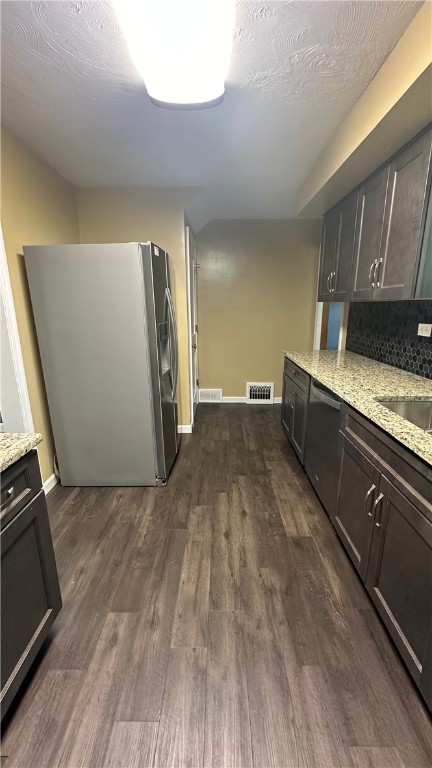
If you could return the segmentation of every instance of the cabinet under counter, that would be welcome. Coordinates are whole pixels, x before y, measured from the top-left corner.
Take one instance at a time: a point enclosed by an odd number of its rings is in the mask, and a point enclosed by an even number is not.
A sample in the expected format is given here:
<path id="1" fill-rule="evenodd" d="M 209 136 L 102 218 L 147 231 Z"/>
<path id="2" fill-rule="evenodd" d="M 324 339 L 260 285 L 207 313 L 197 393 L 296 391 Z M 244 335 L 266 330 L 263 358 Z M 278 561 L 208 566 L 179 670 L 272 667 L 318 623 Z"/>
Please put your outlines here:
<path id="1" fill-rule="evenodd" d="M 3 718 L 50 630 L 62 606 L 62 602 L 45 497 L 42 484 L 36 450 L 31 450 L 2 471 L 0 479 L 2 488 L 1 527 L 0 535 L 1 543 L 1 691 L 0 698 Z"/>

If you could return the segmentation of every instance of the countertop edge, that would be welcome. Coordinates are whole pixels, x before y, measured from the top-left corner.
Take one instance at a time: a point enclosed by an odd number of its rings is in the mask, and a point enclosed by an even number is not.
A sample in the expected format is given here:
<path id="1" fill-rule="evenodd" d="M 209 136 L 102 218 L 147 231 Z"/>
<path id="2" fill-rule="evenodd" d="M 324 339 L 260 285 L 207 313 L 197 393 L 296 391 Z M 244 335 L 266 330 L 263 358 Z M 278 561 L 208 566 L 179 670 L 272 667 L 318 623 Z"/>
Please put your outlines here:
<path id="1" fill-rule="evenodd" d="M 0 471 L 4 472 L 17 461 L 39 445 L 43 439 L 41 433 L 0 433 Z"/>

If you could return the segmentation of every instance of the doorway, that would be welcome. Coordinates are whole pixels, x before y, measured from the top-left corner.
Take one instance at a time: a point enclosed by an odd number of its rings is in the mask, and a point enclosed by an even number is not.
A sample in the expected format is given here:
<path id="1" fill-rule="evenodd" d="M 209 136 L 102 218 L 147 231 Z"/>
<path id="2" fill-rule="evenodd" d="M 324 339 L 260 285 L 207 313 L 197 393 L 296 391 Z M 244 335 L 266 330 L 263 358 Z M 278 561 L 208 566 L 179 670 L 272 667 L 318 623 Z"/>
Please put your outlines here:
<path id="1" fill-rule="evenodd" d="M 313 350 L 345 350 L 346 333 L 348 321 L 349 303 L 333 302 L 318 302 L 316 306 L 315 324 Z"/>

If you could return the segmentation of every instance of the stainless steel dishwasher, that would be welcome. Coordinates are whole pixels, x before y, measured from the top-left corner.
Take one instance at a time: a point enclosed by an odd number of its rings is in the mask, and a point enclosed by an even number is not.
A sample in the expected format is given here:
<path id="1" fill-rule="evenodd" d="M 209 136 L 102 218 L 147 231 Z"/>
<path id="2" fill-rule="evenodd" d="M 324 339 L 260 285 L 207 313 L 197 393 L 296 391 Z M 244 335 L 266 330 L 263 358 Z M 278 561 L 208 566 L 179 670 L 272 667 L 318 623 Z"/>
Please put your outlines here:
<path id="1" fill-rule="evenodd" d="M 339 443 L 339 436 L 341 409 L 341 400 L 330 390 L 313 378 L 311 382 L 308 409 L 308 420 L 306 437 L 305 468 L 310 480 L 326 511 L 332 517 L 336 513 L 336 507 L 340 462 Z"/>

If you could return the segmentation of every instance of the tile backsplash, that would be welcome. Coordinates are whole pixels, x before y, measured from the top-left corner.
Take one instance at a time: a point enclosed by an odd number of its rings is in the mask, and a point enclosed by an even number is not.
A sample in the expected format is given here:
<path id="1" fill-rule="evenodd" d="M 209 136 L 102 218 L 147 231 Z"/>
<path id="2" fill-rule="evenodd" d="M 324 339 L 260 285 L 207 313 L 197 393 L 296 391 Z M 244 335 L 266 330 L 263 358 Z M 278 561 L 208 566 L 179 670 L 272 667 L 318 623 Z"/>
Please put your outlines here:
<path id="1" fill-rule="evenodd" d="M 412 301 L 350 303 L 346 343 L 346 349 L 369 358 L 400 368 L 432 380 L 432 338 L 419 337 L 417 333 L 418 323 L 432 323 L 432 300 Z"/>

